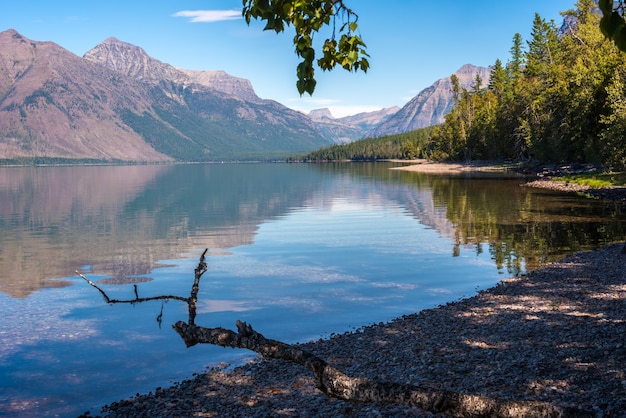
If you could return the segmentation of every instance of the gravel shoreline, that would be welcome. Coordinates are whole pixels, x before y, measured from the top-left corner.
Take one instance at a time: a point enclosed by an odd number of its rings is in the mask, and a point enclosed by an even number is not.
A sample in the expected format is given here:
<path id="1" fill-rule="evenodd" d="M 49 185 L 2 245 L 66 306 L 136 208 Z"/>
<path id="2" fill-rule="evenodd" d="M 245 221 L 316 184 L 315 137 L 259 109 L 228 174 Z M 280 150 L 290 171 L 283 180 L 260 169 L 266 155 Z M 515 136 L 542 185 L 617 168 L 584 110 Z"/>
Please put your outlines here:
<path id="1" fill-rule="evenodd" d="M 438 389 L 515 400 L 534 400 L 591 411 L 598 417 L 626 417 L 626 256 L 623 252 L 623 244 L 615 244 L 589 252 L 582 252 L 523 276 L 508 279 L 472 297 L 348 333 L 301 345 L 349 375 L 411 384 Z M 312 373 L 301 366 L 277 360 L 261 360 L 232 370 L 215 369 L 174 385 L 105 406 L 100 416 L 113 417 L 341 417 L 445 417 L 403 404 L 352 403 L 330 398 L 315 389 Z M 606 199 L 626 201 L 626 190 L 612 189 L 597 197 Z M 541 179 L 539 184 L 528 185 L 564 190 L 559 183 Z"/>
<path id="2" fill-rule="evenodd" d="M 592 198 L 620 202 L 623 208 L 626 208 L 626 187 L 617 187 L 617 186 L 597 188 L 592 188 L 588 186 L 560 181 L 556 181 L 549 179 L 541 179 L 532 181 L 524 184 L 527 187 L 542 188 L 567 192 L 581 193 L 587 195 Z"/>
<path id="3" fill-rule="evenodd" d="M 302 345 L 350 375 L 416 384 L 434 388 L 515 400 L 539 400 L 562 406 L 573 406 L 592 411 L 599 417 L 626 417 L 626 254 L 622 253 L 623 244 L 615 244 L 590 252 L 580 253 L 526 275 L 509 279 L 473 297 L 399 318 L 389 323 L 372 325 L 357 331 Z M 408 405 L 373 403 L 362 404 L 327 398 L 315 389 L 311 373 L 303 367 L 276 360 L 263 360 L 230 371 L 213 370 L 167 388 L 158 388 L 152 393 L 113 403 L 103 409 L 102 416 L 115 417 L 191 416 L 206 417 L 230 416 L 251 417 L 282 416 L 298 417 L 347 416 L 353 417 L 378 416 L 437 416 Z"/>

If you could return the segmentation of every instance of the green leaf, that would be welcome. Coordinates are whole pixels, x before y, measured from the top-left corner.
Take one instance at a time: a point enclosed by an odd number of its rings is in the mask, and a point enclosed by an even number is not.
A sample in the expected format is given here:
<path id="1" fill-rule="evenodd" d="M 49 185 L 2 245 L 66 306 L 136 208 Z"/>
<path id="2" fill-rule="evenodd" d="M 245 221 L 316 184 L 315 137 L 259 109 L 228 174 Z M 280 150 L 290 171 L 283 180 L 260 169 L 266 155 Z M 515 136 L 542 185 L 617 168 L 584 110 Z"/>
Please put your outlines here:
<path id="1" fill-rule="evenodd" d="M 292 4 L 288 2 L 283 5 L 283 13 L 285 17 L 291 16 L 293 14 L 294 10 L 293 4 Z"/>
<path id="2" fill-rule="evenodd" d="M 242 15 L 248 26 L 253 18 L 264 21 L 266 30 L 272 30 L 278 33 L 284 31 L 286 27 L 293 26 L 294 30 L 293 42 L 296 54 L 304 60 L 297 65 L 296 72 L 298 77 L 296 86 L 300 94 L 308 93 L 312 94 L 315 88 L 314 65 L 326 71 L 331 70 L 338 65 L 349 71 L 367 70 L 369 63 L 363 58 L 368 56 L 363 41 L 357 36 L 351 34 L 358 29 L 358 16 L 341 1 L 333 0 L 242 0 Z M 332 38 L 325 41 L 318 55 L 323 55 L 320 59 L 315 60 L 316 53 L 312 39 L 323 29 L 332 29 Z M 340 39 L 335 41 L 335 23 L 339 26 Z"/>
<path id="3" fill-rule="evenodd" d="M 614 34 L 613 39 L 617 47 L 622 51 L 626 52 L 626 24 L 622 24 L 618 31 Z"/>
<path id="4" fill-rule="evenodd" d="M 611 0 L 599 0 L 599 6 L 604 16 L 610 15 L 612 13 L 613 1 Z"/>
<path id="5" fill-rule="evenodd" d="M 600 27 L 603 33 L 609 38 L 613 38 L 615 34 L 619 32 L 619 31 L 625 24 L 623 19 L 617 12 L 613 12 L 609 15 L 603 16 L 600 22 Z"/>
<path id="6" fill-rule="evenodd" d="M 622 51 L 626 51 L 626 22 L 622 16 L 617 12 L 614 11 L 609 14 L 604 14 L 600 21 L 600 28 L 602 32 L 607 38 L 612 39 L 616 46 Z"/>
<path id="7" fill-rule="evenodd" d="M 305 90 L 305 84 L 304 80 L 299 80 L 301 79 L 297 80 L 296 85 L 298 91 L 301 97 L 304 94 Z"/>
<path id="8" fill-rule="evenodd" d="M 360 62 L 361 62 L 361 70 L 366 73 L 369 68 L 369 62 L 366 58 L 362 58 Z"/>
<path id="9" fill-rule="evenodd" d="M 316 85 L 316 80 L 312 79 L 308 79 L 305 84 L 305 91 L 310 95 L 312 95 L 315 89 Z"/>

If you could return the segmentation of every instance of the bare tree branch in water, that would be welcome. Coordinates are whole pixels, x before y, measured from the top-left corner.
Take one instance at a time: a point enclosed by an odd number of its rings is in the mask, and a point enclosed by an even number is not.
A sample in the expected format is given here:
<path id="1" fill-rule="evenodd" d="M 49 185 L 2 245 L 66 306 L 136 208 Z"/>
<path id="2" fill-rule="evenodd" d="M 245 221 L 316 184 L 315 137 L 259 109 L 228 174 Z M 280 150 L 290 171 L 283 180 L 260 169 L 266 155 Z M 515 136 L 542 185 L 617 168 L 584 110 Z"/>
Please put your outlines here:
<path id="1" fill-rule="evenodd" d="M 249 349 L 267 358 L 279 359 L 301 365 L 313 372 L 317 389 L 329 396 L 353 402 L 392 402 L 413 405 L 433 413 L 444 413 L 452 416 L 477 417 L 593 417 L 593 413 L 573 408 L 565 408 L 538 401 L 515 401 L 427 388 L 414 385 L 380 381 L 367 378 L 348 376 L 317 356 L 296 346 L 267 338 L 242 321 L 236 321 L 237 332 L 223 328 L 206 328 L 195 324 L 196 310 L 200 279 L 207 269 L 205 258 L 208 248 L 202 254 L 198 265 L 195 270 L 195 277 L 189 297 L 163 296 L 140 298 L 135 287 L 135 299 L 125 300 L 112 299 L 99 287 L 80 273 L 76 273 L 98 290 L 108 303 L 137 303 L 155 300 L 178 300 L 188 303 L 188 322 L 178 321 L 172 326 L 188 347 L 198 344 L 210 344 L 225 347 Z"/>
<path id="2" fill-rule="evenodd" d="M 110 304 L 127 303 L 132 304 L 145 302 L 157 300 L 177 300 L 189 303 L 190 298 L 172 295 L 162 295 L 151 297 L 139 297 L 138 294 L 137 285 L 133 284 L 134 288 L 135 299 L 114 299 L 110 298 L 102 288 L 101 288 L 78 271 L 75 271 L 76 274 L 84 280 L 90 285 L 98 290 L 102 295 L 107 303 Z"/>
<path id="3" fill-rule="evenodd" d="M 205 249 L 200 258 L 200 261 L 195 270 L 195 277 L 190 296 L 188 297 L 184 297 L 173 295 L 162 295 L 151 297 L 139 297 L 138 293 L 137 284 L 134 285 L 134 289 L 135 299 L 111 299 L 104 290 L 78 271 L 74 272 L 90 285 L 98 290 L 108 304 L 128 303 L 132 304 L 158 300 L 166 301 L 169 300 L 177 300 L 187 303 L 189 307 L 189 323 L 194 324 L 196 314 L 197 296 L 199 289 L 199 284 L 201 276 L 206 272 L 207 268 L 205 257 L 209 249 Z M 160 317 L 162 314 L 162 309 L 159 315 Z"/>

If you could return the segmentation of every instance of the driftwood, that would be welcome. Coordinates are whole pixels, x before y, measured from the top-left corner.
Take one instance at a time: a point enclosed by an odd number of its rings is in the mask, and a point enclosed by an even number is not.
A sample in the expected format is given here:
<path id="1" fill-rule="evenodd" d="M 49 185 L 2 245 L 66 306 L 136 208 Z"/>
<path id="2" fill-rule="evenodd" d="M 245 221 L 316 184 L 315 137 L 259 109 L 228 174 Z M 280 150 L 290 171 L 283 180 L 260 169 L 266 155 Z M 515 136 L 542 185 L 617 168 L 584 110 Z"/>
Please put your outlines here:
<path id="1" fill-rule="evenodd" d="M 367 378 L 348 376 L 313 354 L 294 346 L 266 338 L 244 322 L 237 321 L 237 332 L 222 328 L 206 328 L 178 321 L 173 326 L 188 347 L 201 343 L 234 348 L 245 348 L 256 352 L 266 358 L 280 359 L 301 365 L 313 371 L 317 388 L 327 395 L 348 401 L 367 402 L 393 402 L 413 405 L 434 413 L 445 413 L 453 416 L 472 417 L 585 417 L 594 415 L 575 409 L 558 407 L 545 402 L 501 400 L 489 397 L 430 389 L 412 385 L 372 380 Z"/>
<path id="2" fill-rule="evenodd" d="M 237 332 L 223 328 L 208 328 L 195 325 L 196 307 L 200 278 L 207 269 L 205 258 L 207 250 L 205 250 L 195 271 L 195 277 L 190 297 L 164 296 L 140 298 L 135 287 L 135 299 L 123 300 L 110 299 L 102 289 L 81 274 L 76 272 L 92 286 L 98 289 L 108 303 L 135 303 L 153 300 L 173 299 L 186 302 L 190 308 L 188 322 L 178 321 L 173 326 L 188 348 L 197 344 L 210 344 L 225 347 L 249 349 L 267 358 L 280 359 L 301 365 L 313 372 L 317 388 L 328 396 L 355 402 L 392 402 L 412 405 L 433 413 L 444 413 L 452 416 L 467 417 L 594 417 L 593 413 L 573 408 L 562 407 L 539 401 L 515 401 L 427 388 L 414 385 L 379 381 L 361 377 L 350 377 L 310 352 L 276 340 L 266 338 L 244 322 L 236 321 Z"/>
<path id="3" fill-rule="evenodd" d="M 173 295 L 162 295 L 151 297 L 139 297 L 138 293 L 137 284 L 134 285 L 134 299 L 111 299 L 104 290 L 78 271 L 75 273 L 90 285 L 98 290 L 108 304 L 128 303 L 132 304 L 158 300 L 164 301 L 171 300 L 177 300 L 187 303 L 189 312 L 188 323 L 193 326 L 195 322 L 197 301 L 197 296 L 199 289 L 199 283 L 201 277 L 207 269 L 205 258 L 208 248 L 201 255 L 199 263 L 194 271 L 195 276 L 190 295 L 189 297 L 184 297 Z M 161 311 L 157 317 L 157 323 L 161 324 L 163 305 Z"/>

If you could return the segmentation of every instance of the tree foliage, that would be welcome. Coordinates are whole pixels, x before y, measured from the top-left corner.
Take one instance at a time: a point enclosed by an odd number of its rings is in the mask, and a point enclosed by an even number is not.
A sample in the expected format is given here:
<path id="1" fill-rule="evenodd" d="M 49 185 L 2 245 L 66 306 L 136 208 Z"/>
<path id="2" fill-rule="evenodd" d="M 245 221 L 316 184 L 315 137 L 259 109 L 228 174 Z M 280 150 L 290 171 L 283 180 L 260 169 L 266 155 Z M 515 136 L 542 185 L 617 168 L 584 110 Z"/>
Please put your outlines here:
<path id="1" fill-rule="evenodd" d="M 440 159 L 466 160 L 473 159 L 491 159 L 538 160 L 544 162 L 582 162 L 599 163 L 618 169 L 626 169 L 626 127 L 624 113 L 626 106 L 626 87 L 625 56 L 600 30 L 601 15 L 597 13 L 597 4 L 592 0 L 578 0 L 576 9 L 563 12 L 566 24 L 560 29 L 537 14 L 533 20 L 530 39 L 524 44 L 519 33 L 514 36 L 510 59 L 505 66 L 499 59 L 494 65 L 487 88 L 479 88 L 478 79 L 470 89 L 461 88 L 452 78 L 455 107 L 446 117 L 444 123 L 433 131 L 430 154 Z"/>
<path id="2" fill-rule="evenodd" d="M 243 4 L 242 14 L 248 25 L 253 18 L 265 22 L 264 30 L 272 30 L 278 33 L 283 32 L 288 27 L 292 27 L 295 33 L 293 40 L 296 54 L 301 60 L 297 67 L 297 81 L 296 86 L 300 95 L 307 93 L 312 95 L 316 86 L 315 73 L 315 64 L 324 71 L 333 70 L 337 65 L 350 72 L 362 71 L 367 72 L 369 65 L 365 44 L 357 33 L 358 25 L 358 15 L 345 5 L 344 0 L 242 0 Z M 316 61 L 316 46 L 314 42 L 314 37 L 320 30 L 332 27 L 331 36 L 325 39 L 318 49 L 321 55 Z M 337 30 L 337 17 L 340 24 Z"/>
<path id="3" fill-rule="evenodd" d="M 615 1 L 611 0 L 599 0 L 598 4 L 602 12 L 603 16 L 600 22 L 600 27 L 604 35 L 613 40 L 616 46 L 622 51 L 626 51 L 626 21 L 625 17 L 626 7 L 626 2 L 622 0 Z"/>
<path id="4" fill-rule="evenodd" d="M 425 152 L 427 145 L 430 141 L 430 136 L 433 128 L 425 128 L 410 132 L 385 136 L 377 138 L 368 138 L 346 144 L 338 144 L 323 148 L 302 156 L 292 157 L 289 161 L 304 161 L 308 162 L 331 161 L 373 161 L 387 159 L 405 159 L 428 158 Z"/>
<path id="5" fill-rule="evenodd" d="M 626 92 L 626 56 L 619 49 L 626 49 L 620 43 L 621 30 L 626 40 L 626 24 L 617 29 L 605 23 L 611 12 L 613 26 L 623 20 L 626 0 L 611 2 L 588 0 L 577 0 L 574 9 L 562 12 L 564 24 L 560 27 L 536 14 L 532 22 L 531 38 L 524 42 L 520 34 L 514 35 L 508 61 L 497 60 L 493 66 L 490 81 L 485 87 L 482 80 L 476 79 L 470 88 L 464 88 L 451 76 L 455 105 L 442 124 L 428 131 L 427 140 L 412 141 L 367 140 L 343 146 L 333 146 L 306 156 L 306 160 L 371 160 L 385 158 L 420 157 L 438 160 L 466 160 L 489 159 L 526 161 L 599 163 L 614 169 L 626 169 Z M 333 2 L 335 7 L 344 8 L 343 2 Z M 322 4 L 307 0 L 307 4 Z"/>
<path id="6" fill-rule="evenodd" d="M 316 87 L 315 72 L 315 64 L 324 71 L 331 70 L 338 66 L 348 71 L 367 71 L 369 67 L 368 55 L 365 44 L 357 32 L 358 15 L 341 0 L 242 0 L 242 15 L 249 25 L 252 19 L 265 21 L 264 30 L 272 30 L 278 33 L 284 32 L 287 27 L 292 27 L 295 33 L 293 40 L 296 55 L 303 60 L 297 65 L 297 81 L 296 86 L 301 96 L 305 92 L 312 95 Z M 595 11 L 599 5 L 603 17 L 597 24 L 603 34 L 614 42 L 619 49 L 626 52 L 626 0 L 598 0 L 593 7 Z M 331 36 L 325 39 L 319 50 L 321 57 L 316 60 L 316 48 L 314 44 L 314 36 L 322 29 L 332 27 Z M 535 48 L 548 46 L 531 44 L 529 52 L 531 58 L 537 53 L 543 54 L 551 50 L 542 51 Z M 556 36 L 546 27 L 540 28 L 545 36 Z M 515 52 L 519 53 L 521 44 L 519 36 L 514 44 Z M 514 54 L 512 65 L 520 64 Z M 511 68 L 514 73 L 520 71 L 521 66 Z M 340 25 L 337 31 L 337 17 Z M 537 13 L 535 21 L 540 18 Z"/>

